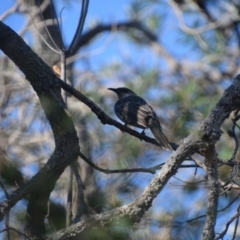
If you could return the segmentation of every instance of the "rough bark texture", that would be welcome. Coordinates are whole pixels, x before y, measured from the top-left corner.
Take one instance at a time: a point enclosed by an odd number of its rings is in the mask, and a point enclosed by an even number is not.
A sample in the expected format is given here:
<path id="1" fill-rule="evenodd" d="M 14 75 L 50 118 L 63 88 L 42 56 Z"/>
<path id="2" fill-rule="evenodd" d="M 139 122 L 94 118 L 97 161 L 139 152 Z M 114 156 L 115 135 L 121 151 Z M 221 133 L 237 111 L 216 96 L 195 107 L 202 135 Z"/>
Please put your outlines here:
<path id="1" fill-rule="evenodd" d="M 92 102 L 80 93 L 76 91 L 72 91 L 58 80 L 49 67 L 25 44 L 21 38 L 8 27 L 0 22 L 0 49 L 19 67 L 33 87 L 40 100 L 42 107 L 51 126 L 54 136 L 56 147 L 54 152 L 44 167 L 26 184 L 11 194 L 9 198 L 0 204 L 0 219 L 24 196 L 29 195 L 29 200 L 28 211 L 30 218 L 28 231 L 30 235 L 39 239 L 44 230 L 43 222 L 46 210 L 46 203 L 55 183 L 65 168 L 70 164 L 77 159 L 77 155 L 79 151 L 78 140 L 73 124 L 65 108 L 60 92 L 60 87 L 65 87 L 65 89 L 79 97 L 85 104 L 89 106 L 92 110 L 104 124 L 110 124 L 120 128 L 123 131 L 129 131 L 121 125 L 114 122 L 99 108 Z M 128 219 L 130 223 L 139 222 L 144 214 L 151 206 L 153 201 L 163 188 L 171 177 L 175 174 L 179 167 L 186 157 L 196 152 L 202 153 L 206 158 L 210 162 L 205 164 L 209 167 L 208 173 L 210 186 L 209 195 L 209 204 L 207 220 L 211 219 L 211 224 L 208 224 L 207 230 L 210 237 L 214 235 L 214 228 L 216 216 L 217 200 L 218 194 L 214 189 L 217 183 L 217 175 L 214 163 L 215 159 L 215 152 L 214 145 L 221 135 L 220 127 L 229 114 L 240 107 L 240 75 L 238 75 L 231 86 L 227 89 L 206 120 L 202 123 L 190 134 L 170 157 L 159 173 L 152 180 L 139 199 L 130 204 L 115 209 L 106 213 L 90 215 L 68 228 L 58 232 L 47 239 L 61 239 L 72 238 L 95 226 L 108 226 L 113 222 L 118 222 L 124 219 Z"/>
<path id="2" fill-rule="evenodd" d="M 25 75 L 27 80 L 29 81 L 39 98 L 40 102 L 48 120 L 53 132 L 56 147 L 53 154 L 43 168 L 26 184 L 11 194 L 9 198 L 0 205 L 0 218 L 1 220 L 9 209 L 13 206 L 21 199 L 25 196 L 29 194 L 28 215 L 28 220 L 27 231 L 30 236 L 39 236 L 44 233 L 44 220 L 47 209 L 47 202 L 50 194 L 57 180 L 66 167 L 77 159 L 79 148 L 78 138 L 71 119 L 65 108 L 65 105 L 62 98 L 60 87 L 57 83 L 57 79 L 50 68 L 30 49 L 18 35 L 7 26 L 0 21 L 0 48 L 20 69 Z"/>
<path id="3" fill-rule="evenodd" d="M 233 111 L 240 107 L 240 74 L 234 80 L 233 84 L 226 90 L 222 98 L 218 102 L 211 112 L 207 119 L 198 126 L 195 131 L 191 133 L 171 156 L 158 174 L 157 174 L 138 200 L 130 204 L 115 209 L 109 212 L 91 216 L 74 225 L 69 228 L 59 232 L 47 239 L 69 239 L 77 236 L 96 225 L 107 226 L 114 222 L 118 222 L 122 219 L 129 219 L 130 222 L 139 222 L 144 213 L 150 208 L 153 200 L 161 191 L 170 178 L 175 174 L 182 161 L 188 156 L 196 152 L 201 152 L 206 158 L 206 163 L 208 166 L 209 190 L 208 197 L 209 202 L 208 206 L 207 219 L 204 232 L 205 239 L 211 239 L 215 234 L 214 228 L 216 219 L 217 200 L 218 196 L 217 183 L 218 176 L 216 166 L 215 158 L 216 154 L 214 146 L 215 142 L 220 139 L 221 133 L 220 128 L 223 122 L 229 115 Z M 90 101 L 89 106 L 99 118 L 104 124 L 116 125 L 111 119 L 106 118 L 99 108 L 95 108 Z M 83 102 L 88 103 L 88 99 L 82 98 Z M 79 97 L 80 93 L 75 96 Z"/>

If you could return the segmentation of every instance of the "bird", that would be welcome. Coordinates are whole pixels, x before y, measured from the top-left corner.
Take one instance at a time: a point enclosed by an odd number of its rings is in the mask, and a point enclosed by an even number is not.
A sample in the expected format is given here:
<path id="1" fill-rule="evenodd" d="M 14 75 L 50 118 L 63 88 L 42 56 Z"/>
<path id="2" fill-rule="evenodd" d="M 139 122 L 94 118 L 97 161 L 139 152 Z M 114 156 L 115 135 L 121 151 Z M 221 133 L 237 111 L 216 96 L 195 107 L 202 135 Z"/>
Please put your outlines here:
<path id="1" fill-rule="evenodd" d="M 131 90 L 125 87 L 118 88 L 107 88 L 116 93 L 118 97 L 118 99 L 114 106 L 114 111 L 116 115 L 121 121 L 125 123 L 125 125 L 130 125 L 139 128 L 143 129 L 142 134 L 144 134 L 145 129 L 149 128 L 153 134 L 155 138 L 162 148 L 170 150 L 174 150 L 173 149 L 167 138 L 164 134 L 162 130 L 161 125 L 157 116 L 153 109 L 146 101 Z"/>

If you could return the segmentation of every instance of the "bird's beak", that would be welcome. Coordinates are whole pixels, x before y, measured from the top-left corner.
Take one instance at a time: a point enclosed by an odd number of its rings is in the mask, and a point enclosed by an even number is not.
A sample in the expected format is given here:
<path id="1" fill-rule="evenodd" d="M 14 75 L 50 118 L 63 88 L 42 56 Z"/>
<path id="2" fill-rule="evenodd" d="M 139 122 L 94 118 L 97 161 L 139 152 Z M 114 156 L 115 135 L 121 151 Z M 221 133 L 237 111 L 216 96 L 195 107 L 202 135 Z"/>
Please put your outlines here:
<path id="1" fill-rule="evenodd" d="M 108 88 L 108 90 L 110 90 L 116 93 L 116 89 L 112 88 Z"/>

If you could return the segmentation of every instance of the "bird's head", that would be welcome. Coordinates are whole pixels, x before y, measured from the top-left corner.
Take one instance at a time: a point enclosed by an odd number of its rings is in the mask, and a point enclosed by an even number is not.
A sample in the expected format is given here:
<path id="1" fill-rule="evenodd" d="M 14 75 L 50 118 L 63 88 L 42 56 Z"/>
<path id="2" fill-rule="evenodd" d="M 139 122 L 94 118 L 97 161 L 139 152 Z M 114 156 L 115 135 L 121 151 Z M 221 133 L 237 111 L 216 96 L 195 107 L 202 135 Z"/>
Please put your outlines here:
<path id="1" fill-rule="evenodd" d="M 133 91 L 127 88 L 123 87 L 119 88 L 107 88 L 110 90 L 116 93 L 117 94 L 119 99 L 124 98 L 122 97 L 126 97 L 130 95 L 136 95 Z"/>

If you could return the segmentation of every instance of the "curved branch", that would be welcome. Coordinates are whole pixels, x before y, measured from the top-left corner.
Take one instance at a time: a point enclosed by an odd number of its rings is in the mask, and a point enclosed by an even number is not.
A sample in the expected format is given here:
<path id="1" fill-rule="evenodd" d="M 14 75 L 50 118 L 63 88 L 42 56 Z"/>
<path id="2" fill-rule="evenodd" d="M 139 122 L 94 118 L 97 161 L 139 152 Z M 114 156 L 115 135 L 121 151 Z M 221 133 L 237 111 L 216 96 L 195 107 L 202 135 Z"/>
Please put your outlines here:
<path id="1" fill-rule="evenodd" d="M 59 83 L 64 90 L 71 94 L 90 108 L 96 115 L 100 121 L 104 124 L 112 125 L 116 127 L 122 131 L 129 133 L 129 134 L 147 142 L 155 145 L 161 147 L 158 142 L 154 139 L 149 137 L 129 128 L 125 125 L 121 124 L 120 122 L 116 121 L 108 116 L 105 112 L 90 99 L 83 94 L 60 79 L 58 79 Z M 170 143 L 173 148 L 173 149 L 177 149 L 178 145 L 174 143 Z"/>
<path id="2" fill-rule="evenodd" d="M 220 235 L 219 233 L 219 236 L 214 239 L 216 240 L 223 239 L 223 238 L 227 232 L 230 225 L 234 220 L 239 218 L 240 216 L 240 205 L 237 210 L 237 213 L 228 221 L 224 230 Z M 233 237 L 232 239 L 234 239 Z"/>
<path id="3" fill-rule="evenodd" d="M 4 202 L 0 203 L 0 219 L 1 221 L 9 209 L 10 209 L 21 199 L 27 195 L 29 196 L 28 213 L 29 218 L 28 225 L 30 236 L 42 235 L 45 229 L 44 224 L 44 220 L 47 210 L 47 204 L 49 196 L 56 182 L 66 167 L 77 159 L 79 150 L 79 141 L 72 121 L 66 110 L 61 94 L 60 87 L 55 76 L 52 71 L 25 43 L 16 33 L 0 21 L 0 48 L 20 69 L 25 75 L 27 80 L 29 81 L 39 98 L 42 107 L 45 113 L 53 132 L 56 147 L 51 157 L 42 169 L 26 184 L 21 187 L 11 194 Z"/>
<path id="4" fill-rule="evenodd" d="M 37 219 L 31 212 L 33 208 L 37 209 L 40 216 L 36 214 L 41 225 L 47 204 L 46 203 L 55 183 L 66 166 L 75 161 L 79 152 L 78 139 L 72 122 L 66 111 L 60 92 L 60 86 L 72 92 L 95 112 L 99 119 L 105 124 L 111 124 L 137 136 L 137 132 L 127 128 L 110 118 L 98 107 L 90 100 L 80 93 L 73 89 L 70 89 L 56 78 L 49 67 L 40 59 L 31 50 L 10 28 L 0 22 L 0 47 L 6 55 L 13 60 L 24 73 L 36 92 L 39 98 L 48 120 L 52 128 L 55 140 L 56 148 L 53 154 L 44 167 L 26 184 L 11 194 L 8 199 L 0 204 L 0 218 L 19 200 L 23 197 L 29 194 L 29 204 L 28 209 L 32 218 L 31 220 L 36 228 Z M 138 200 L 131 203 L 102 214 L 92 215 L 67 229 L 61 231 L 54 235 L 54 239 L 67 237 L 71 238 L 74 234 L 78 234 L 97 223 L 103 226 L 107 226 L 113 222 L 126 218 L 132 222 L 139 222 L 144 214 L 151 206 L 153 201 L 169 180 L 177 171 L 186 157 L 190 156 L 197 151 L 201 153 L 205 156 L 210 151 L 214 151 L 214 143 L 219 140 L 221 133 L 220 127 L 229 114 L 240 107 L 240 75 L 238 75 L 211 112 L 207 119 L 192 132 L 169 158 L 158 174 L 153 179 Z M 35 229 L 35 234 L 38 229 Z"/>
<path id="5" fill-rule="evenodd" d="M 196 128 L 194 132 L 192 132 L 169 158 L 166 163 L 154 178 L 142 194 L 139 199 L 127 205 L 120 207 L 108 212 L 100 214 L 88 216 L 83 220 L 67 229 L 60 231 L 45 239 L 64 239 L 79 235 L 85 230 L 97 224 L 105 227 L 124 218 L 130 219 L 131 223 L 139 222 L 144 214 L 151 206 L 153 201 L 163 188 L 168 181 L 176 172 L 185 158 L 198 151 L 208 158 L 209 162 L 213 159 L 208 156 L 209 151 L 213 154 L 215 153 L 214 144 L 220 138 L 221 132 L 220 127 L 224 120 L 228 117 L 231 112 L 240 106 L 240 74 L 234 80 L 232 85 L 227 89 L 225 91 L 223 96 L 212 110 L 207 119 Z M 214 219 L 210 221 L 214 228 L 215 223 Z M 210 163 L 209 168 L 215 169 Z M 214 175 L 212 179 L 216 179 Z"/>
<path id="6" fill-rule="evenodd" d="M 79 223 L 75 224 L 68 228 L 60 231 L 45 239 L 71 239 L 73 235 L 75 237 L 83 231 L 94 226 L 96 224 L 106 227 L 110 225 L 115 222 L 121 221 L 121 219 L 126 218 L 132 223 L 140 221 L 142 217 L 145 213 L 152 205 L 153 201 L 161 191 L 170 178 L 175 174 L 177 170 L 180 166 L 184 159 L 193 152 L 195 147 L 197 150 L 199 143 L 201 146 L 201 141 L 198 139 L 193 139 L 192 133 L 186 140 L 184 144 L 179 147 L 176 152 L 173 153 L 162 168 L 160 172 L 155 176 L 149 185 L 145 190 L 139 199 L 130 204 L 129 204 L 101 214 L 97 214 L 86 216 L 85 219 L 80 221 Z"/>
<path id="7" fill-rule="evenodd" d="M 89 42 L 95 38 L 98 34 L 107 31 L 112 31 L 116 30 L 129 31 L 129 29 L 135 29 L 139 30 L 151 41 L 157 41 L 157 37 L 156 35 L 151 32 L 153 31 L 148 30 L 144 25 L 137 21 L 127 21 L 129 22 L 125 22 L 113 24 L 101 24 L 94 27 L 94 28 L 83 34 L 82 33 L 82 37 L 79 40 L 78 44 L 74 49 L 74 50 L 68 57 L 75 55 L 78 50 L 83 46 L 89 44 Z"/>

